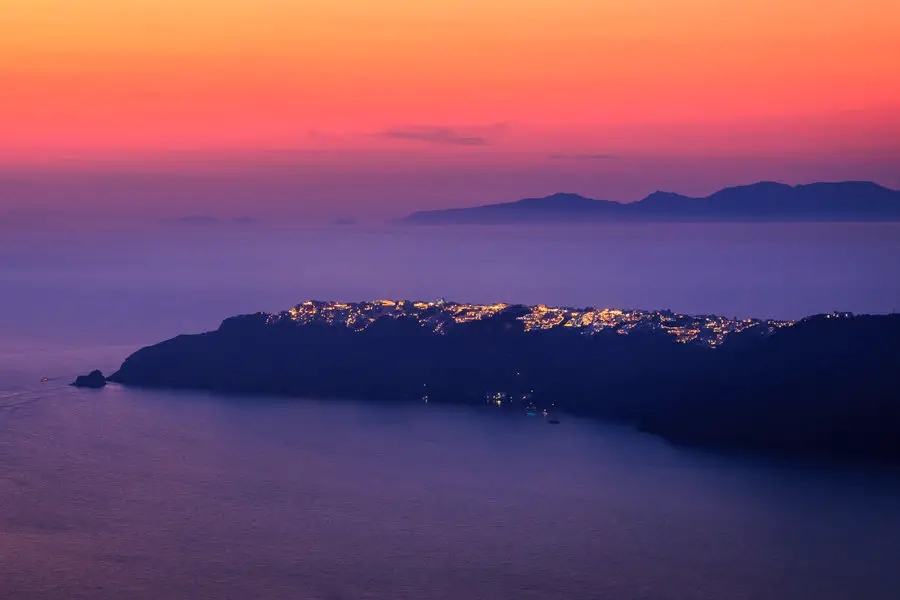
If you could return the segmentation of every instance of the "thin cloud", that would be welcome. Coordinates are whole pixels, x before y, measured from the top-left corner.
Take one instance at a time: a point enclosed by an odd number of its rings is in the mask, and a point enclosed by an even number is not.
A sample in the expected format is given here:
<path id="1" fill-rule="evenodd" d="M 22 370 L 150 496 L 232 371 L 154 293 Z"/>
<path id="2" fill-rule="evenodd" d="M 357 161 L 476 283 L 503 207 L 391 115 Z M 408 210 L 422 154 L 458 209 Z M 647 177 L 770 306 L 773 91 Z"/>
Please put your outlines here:
<path id="1" fill-rule="evenodd" d="M 210 215 L 190 215 L 169 220 L 166 222 L 173 225 L 198 226 L 215 226 L 233 224 L 231 225 L 247 226 L 259 224 L 259 220 L 248 216 L 243 216 L 232 219 L 224 219 Z"/>
<path id="2" fill-rule="evenodd" d="M 562 153 L 564 154 L 554 154 L 549 158 L 556 160 L 610 160 L 620 158 L 617 156 L 612 154 L 594 153 L 572 153 L 568 154 Z"/>
<path id="3" fill-rule="evenodd" d="M 418 141 L 435 144 L 459 146 L 484 146 L 488 144 L 488 139 L 482 136 L 472 135 L 466 135 L 456 129 L 448 127 L 416 126 L 403 128 L 393 128 L 382 131 L 377 134 L 381 137 L 404 140 Z"/>

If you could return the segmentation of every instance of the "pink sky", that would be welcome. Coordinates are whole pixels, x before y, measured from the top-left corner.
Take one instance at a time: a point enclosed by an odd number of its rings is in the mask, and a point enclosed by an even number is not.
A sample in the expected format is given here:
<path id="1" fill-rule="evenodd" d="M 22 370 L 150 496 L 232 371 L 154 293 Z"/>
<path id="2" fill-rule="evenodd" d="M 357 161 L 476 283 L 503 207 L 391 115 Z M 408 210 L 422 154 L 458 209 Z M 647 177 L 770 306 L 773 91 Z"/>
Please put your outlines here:
<path id="1" fill-rule="evenodd" d="M 382 219 L 417 208 L 475 204 L 567 190 L 611 200 L 635 200 L 658 188 L 703 195 L 724 186 L 764 179 L 798 183 L 824 179 L 869 179 L 900 188 L 900 4 L 886 0 L 756 0 L 651 0 L 635 3 L 576 0 L 343 1 L 227 0 L 5 0 L 0 28 L 0 215 L 47 216 L 90 213 L 153 218 L 193 213 L 321 220 L 347 215 Z"/>

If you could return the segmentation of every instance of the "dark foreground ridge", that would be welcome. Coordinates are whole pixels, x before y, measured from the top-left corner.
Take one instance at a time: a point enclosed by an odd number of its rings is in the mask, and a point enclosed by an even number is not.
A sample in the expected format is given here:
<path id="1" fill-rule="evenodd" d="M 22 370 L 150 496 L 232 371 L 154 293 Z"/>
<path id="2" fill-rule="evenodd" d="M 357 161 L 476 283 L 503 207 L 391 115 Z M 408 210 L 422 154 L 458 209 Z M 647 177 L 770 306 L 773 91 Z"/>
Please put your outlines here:
<path id="1" fill-rule="evenodd" d="M 666 312 L 576 310 L 539 307 L 379 301 L 359 304 L 308 302 L 282 314 L 254 314 L 227 319 L 215 332 L 179 336 L 131 355 L 109 380 L 131 385 L 236 393 L 421 402 L 493 403 L 537 411 L 548 409 L 625 422 L 678 443 L 753 451 L 900 461 L 900 315 L 860 316 L 837 314 L 814 316 L 795 323 L 727 320 L 716 317 L 689 317 Z M 724 329 L 714 345 L 703 340 L 696 329 Z"/>
<path id="2" fill-rule="evenodd" d="M 548 222 L 665 221 L 704 222 L 756 221 L 771 222 L 798 221 L 900 221 L 900 193 L 871 182 L 854 182 L 850 181 L 792 186 L 773 182 L 761 182 L 749 185 L 725 188 L 707 197 L 691 197 L 669 192 L 655 192 L 643 199 L 632 203 L 622 203 L 588 198 L 575 194 L 561 193 L 541 198 L 528 198 L 513 202 L 473 207 L 415 212 L 399 221 L 404 224 L 544 224 Z"/>

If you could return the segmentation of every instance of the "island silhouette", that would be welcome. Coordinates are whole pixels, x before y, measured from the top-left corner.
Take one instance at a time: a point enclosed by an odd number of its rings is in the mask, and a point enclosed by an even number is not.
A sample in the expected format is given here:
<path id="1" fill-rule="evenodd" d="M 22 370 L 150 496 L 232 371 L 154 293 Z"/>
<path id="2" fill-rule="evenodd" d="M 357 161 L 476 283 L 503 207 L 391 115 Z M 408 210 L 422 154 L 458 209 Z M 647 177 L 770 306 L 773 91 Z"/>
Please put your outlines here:
<path id="1" fill-rule="evenodd" d="M 793 186 L 772 182 L 760 182 L 755 184 L 725 188 L 707 197 L 690 197 L 669 192 L 657 191 L 637 202 L 625 203 L 593 199 L 570 193 L 560 193 L 540 198 L 528 198 L 517 201 L 466 208 L 456 208 L 415 212 L 399 220 L 401 224 L 417 225 L 468 224 L 503 224 L 602 221 L 765 221 L 900 221 L 900 192 L 869 182 L 816 183 Z"/>
<path id="2" fill-rule="evenodd" d="M 675 442 L 734 450 L 900 461 L 900 315 L 819 314 L 796 322 L 732 320 L 712 316 L 692 317 L 657 311 L 621 311 L 497 305 L 379 301 L 368 303 L 307 302 L 282 313 L 244 315 L 226 319 L 217 330 L 195 335 L 182 335 L 135 352 L 109 380 L 128 385 L 237 394 L 498 405 L 531 411 L 545 410 L 597 417 L 630 424 Z M 714 338 L 699 336 L 698 329 L 720 329 Z"/>

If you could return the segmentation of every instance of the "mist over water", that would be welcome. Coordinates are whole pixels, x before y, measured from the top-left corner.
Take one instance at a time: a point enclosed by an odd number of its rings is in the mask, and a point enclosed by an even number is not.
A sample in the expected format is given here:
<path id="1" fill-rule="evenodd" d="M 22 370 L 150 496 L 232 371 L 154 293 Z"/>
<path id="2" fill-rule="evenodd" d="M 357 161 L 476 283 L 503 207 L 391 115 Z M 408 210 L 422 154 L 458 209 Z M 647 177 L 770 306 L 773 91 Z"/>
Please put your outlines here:
<path id="1" fill-rule="evenodd" d="M 530 227 L 410 227 L 287 229 L 263 225 L 158 226 L 139 230 L 14 233 L 0 237 L 0 286 L 4 291 L 0 328 L 8 339 L 150 343 L 176 334 L 214 328 L 224 317 L 248 312 L 282 310 L 306 299 L 358 301 L 385 297 L 429 300 L 441 297 L 464 302 L 546 303 L 552 305 L 661 309 L 732 316 L 790 319 L 833 310 L 881 313 L 900 308 L 900 223 L 860 224 L 804 223 L 800 224 L 654 224 Z"/>

